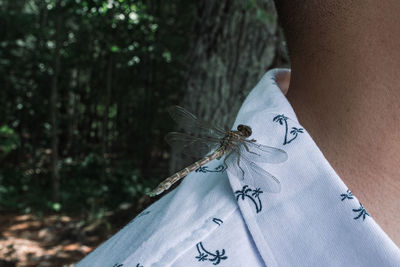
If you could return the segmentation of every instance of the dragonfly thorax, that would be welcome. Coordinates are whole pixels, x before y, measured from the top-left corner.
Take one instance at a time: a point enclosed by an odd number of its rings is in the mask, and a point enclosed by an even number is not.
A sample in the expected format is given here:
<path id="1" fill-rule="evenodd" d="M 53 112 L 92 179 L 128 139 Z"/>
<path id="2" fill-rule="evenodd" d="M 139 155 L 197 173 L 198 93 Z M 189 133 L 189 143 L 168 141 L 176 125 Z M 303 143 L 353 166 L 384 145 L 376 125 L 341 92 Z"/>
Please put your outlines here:
<path id="1" fill-rule="evenodd" d="M 220 146 L 225 150 L 229 150 L 237 144 L 237 142 L 245 139 L 251 135 L 252 131 L 250 127 L 245 125 L 238 125 L 237 129 L 239 130 L 235 131 L 230 131 L 221 139 Z"/>

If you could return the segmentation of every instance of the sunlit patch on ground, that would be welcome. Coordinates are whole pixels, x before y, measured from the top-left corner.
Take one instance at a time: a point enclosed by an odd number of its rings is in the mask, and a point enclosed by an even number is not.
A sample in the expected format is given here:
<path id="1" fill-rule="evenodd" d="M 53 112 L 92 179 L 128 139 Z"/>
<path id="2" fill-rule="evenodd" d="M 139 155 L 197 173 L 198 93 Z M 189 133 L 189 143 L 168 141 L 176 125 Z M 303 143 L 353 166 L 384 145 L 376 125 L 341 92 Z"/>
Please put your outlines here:
<path id="1" fill-rule="evenodd" d="M 84 227 L 80 219 L 63 216 L 45 216 L 41 220 L 31 215 L 10 215 L 0 216 L 0 267 L 7 266 L 7 267 L 48 266 L 71 266 L 95 248 L 102 240 L 104 236 L 96 234 L 91 237 L 88 228 L 92 231 L 95 227 L 89 225 Z"/>
<path id="2" fill-rule="evenodd" d="M 104 241 L 110 237 L 130 221 L 138 214 L 151 204 L 155 200 L 143 195 L 133 206 L 131 203 L 124 203 L 112 211 L 107 211 L 100 218 L 90 220 L 86 217 L 58 215 L 45 215 L 40 218 L 31 214 L 21 215 L 13 213 L 5 213 L 0 215 L 0 267 L 34 267 L 60 266 L 69 267 L 80 260 Z"/>

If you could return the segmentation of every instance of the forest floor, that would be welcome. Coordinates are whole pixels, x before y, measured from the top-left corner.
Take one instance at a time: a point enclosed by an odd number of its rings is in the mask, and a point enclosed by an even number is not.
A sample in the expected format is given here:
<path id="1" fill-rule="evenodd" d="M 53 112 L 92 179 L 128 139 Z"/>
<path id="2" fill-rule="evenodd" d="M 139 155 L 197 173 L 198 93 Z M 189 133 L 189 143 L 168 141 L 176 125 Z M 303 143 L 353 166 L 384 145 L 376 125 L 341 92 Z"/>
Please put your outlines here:
<path id="1" fill-rule="evenodd" d="M 134 207 L 131 205 L 124 205 L 114 212 L 110 212 L 100 219 L 90 223 L 86 223 L 81 216 L 71 216 L 48 214 L 40 217 L 30 214 L 2 213 L 0 217 L 0 267 L 25 267 L 72 266 L 131 220 L 139 213 L 143 206 L 150 204 L 138 201 L 141 205 Z"/>

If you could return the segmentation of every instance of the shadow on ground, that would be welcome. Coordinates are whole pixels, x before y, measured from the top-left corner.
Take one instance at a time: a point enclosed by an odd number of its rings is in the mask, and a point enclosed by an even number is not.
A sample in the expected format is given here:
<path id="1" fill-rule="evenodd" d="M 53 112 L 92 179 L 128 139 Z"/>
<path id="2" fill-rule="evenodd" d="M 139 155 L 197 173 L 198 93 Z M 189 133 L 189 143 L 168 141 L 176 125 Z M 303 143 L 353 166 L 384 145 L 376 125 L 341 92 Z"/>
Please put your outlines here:
<path id="1" fill-rule="evenodd" d="M 13 213 L 3 214 L 0 217 L 0 267 L 29 267 L 72 266 L 90 252 L 116 232 L 131 220 L 151 202 L 147 197 L 143 197 L 135 206 L 128 204 L 122 205 L 115 211 L 106 213 L 105 217 L 90 223 L 86 223 L 84 218 L 76 216 L 56 215 L 52 214 L 43 216 L 40 218 L 31 214 L 26 214 L 22 215 Z"/>

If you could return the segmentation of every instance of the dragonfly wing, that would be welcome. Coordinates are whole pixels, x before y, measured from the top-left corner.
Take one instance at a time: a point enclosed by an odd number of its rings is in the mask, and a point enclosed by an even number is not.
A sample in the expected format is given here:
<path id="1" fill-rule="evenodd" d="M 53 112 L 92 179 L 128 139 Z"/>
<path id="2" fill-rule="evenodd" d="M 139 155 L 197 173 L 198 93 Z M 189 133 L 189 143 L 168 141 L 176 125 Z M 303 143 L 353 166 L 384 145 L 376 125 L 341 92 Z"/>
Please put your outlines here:
<path id="1" fill-rule="evenodd" d="M 265 170 L 255 163 L 254 162 L 250 162 L 250 168 L 252 176 L 263 177 L 265 178 L 265 181 L 264 181 L 267 185 L 265 189 L 267 191 L 274 193 L 279 193 L 281 190 L 281 185 L 279 180 L 274 176 Z"/>
<path id="2" fill-rule="evenodd" d="M 167 110 L 172 118 L 178 125 L 180 127 L 187 132 L 202 135 L 221 138 L 225 136 L 226 132 L 225 130 L 219 127 L 210 124 L 199 119 L 194 115 L 185 109 L 179 106 L 172 106 Z"/>
<path id="3" fill-rule="evenodd" d="M 176 152 L 180 152 L 190 156 L 193 156 L 198 158 L 202 157 L 218 148 L 220 144 L 219 139 L 210 137 L 206 138 L 201 138 L 192 136 L 188 134 L 175 132 L 171 132 L 166 135 L 165 139 L 171 146 Z"/>
<path id="4" fill-rule="evenodd" d="M 237 151 L 231 152 L 230 153 L 226 155 L 225 160 L 226 163 L 228 168 L 227 169 L 228 172 L 242 180 L 245 178 L 245 172 L 246 174 L 250 171 L 249 170 L 245 168 L 248 167 L 247 165 L 241 166 L 239 158 L 240 158 L 239 153 Z"/>
<path id="5" fill-rule="evenodd" d="M 269 163 L 278 163 L 285 162 L 288 158 L 287 153 L 283 150 L 278 148 L 262 145 L 252 141 L 248 140 L 242 140 L 240 147 L 240 154 L 242 154 L 248 159 L 252 162 Z"/>
<path id="6" fill-rule="evenodd" d="M 263 190 L 273 193 L 279 193 L 281 190 L 281 185 L 278 179 L 255 163 L 250 161 L 247 157 L 239 156 L 239 152 L 235 152 L 229 156 L 226 160 L 228 167 L 227 171 L 237 177 L 241 179 L 245 179 L 247 180 L 256 182 L 258 180 L 263 179 L 264 186 Z"/>

